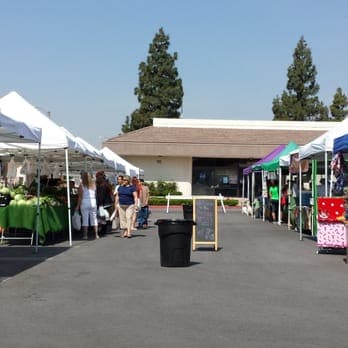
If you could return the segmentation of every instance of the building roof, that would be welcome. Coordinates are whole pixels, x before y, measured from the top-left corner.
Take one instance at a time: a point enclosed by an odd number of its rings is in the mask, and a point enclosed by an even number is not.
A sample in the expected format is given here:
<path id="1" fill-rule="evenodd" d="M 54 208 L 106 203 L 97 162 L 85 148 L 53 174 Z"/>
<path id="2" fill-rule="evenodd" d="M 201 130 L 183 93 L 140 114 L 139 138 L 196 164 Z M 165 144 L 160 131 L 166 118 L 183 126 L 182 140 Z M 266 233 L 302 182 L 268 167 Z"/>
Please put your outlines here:
<path id="1" fill-rule="evenodd" d="M 217 158 L 240 158 L 255 159 L 263 157 L 279 145 L 293 141 L 300 145 L 306 144 L 325 132 L 336 124 L 335 122 L 295 122 L 273 121 L 248 121 L 214 120 L 154 119 L 154 125 L 108 139 L 102 144 L 122 156 L 157 156 Z"/>

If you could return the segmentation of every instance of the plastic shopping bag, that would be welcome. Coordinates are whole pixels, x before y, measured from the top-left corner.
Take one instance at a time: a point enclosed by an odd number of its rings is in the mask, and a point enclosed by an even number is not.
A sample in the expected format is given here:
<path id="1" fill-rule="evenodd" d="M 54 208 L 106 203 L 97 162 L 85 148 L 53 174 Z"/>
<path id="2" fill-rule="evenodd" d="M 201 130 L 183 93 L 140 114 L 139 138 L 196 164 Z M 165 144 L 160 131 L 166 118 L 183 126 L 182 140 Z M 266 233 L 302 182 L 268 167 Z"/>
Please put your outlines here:
<path id="1" fill-rule="evenodd" d="M 100 219 L 109 220 L 110 216 L 109 212 L 102 206 L 100 206 L 98 210 L 98 216 Z"/>
<path id="2" fill-rule="evenodd" d="M 75 211 L 72 217 L 72 225 L 75 230 L 79 231 L 81 228 L 81 216 L 78 211 Z"/>

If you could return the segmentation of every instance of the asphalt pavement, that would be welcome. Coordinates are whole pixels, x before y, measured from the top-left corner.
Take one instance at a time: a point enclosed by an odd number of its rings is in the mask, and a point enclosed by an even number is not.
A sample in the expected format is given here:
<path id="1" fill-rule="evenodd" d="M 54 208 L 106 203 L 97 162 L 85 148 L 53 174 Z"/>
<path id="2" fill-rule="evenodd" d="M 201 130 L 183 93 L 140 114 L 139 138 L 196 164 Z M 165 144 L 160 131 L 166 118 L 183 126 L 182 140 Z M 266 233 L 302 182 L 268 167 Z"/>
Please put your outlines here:
<path id="1" fill-rule="evenodd" d="M 269 348 L 348 347 L 348 266 L 344 261 L 345 256 L 342 251 L 333 251 L 317 255 L 315 241 L 308 235 L 300 242 L 298 233 L 287 228 L 242 215 L 239 210 L 231 209 L 225 214 L 219 211 L 219 250 L 201 249 L 191 253 L 190 267 L 169 268 L 160 266 L 159 236 L 153 222 L 160 218 L 182 218 L 182 209 L 172 209 L 167 215 L 164 208 L 152 209 L 149 229 L 135 231 L 133 239 L 121 239 L 118 233 L 111 233 L 98 240 L 75 240 L 71 249 L 66 242 L 39 248 L 38 254 L 33 253 L 33 247 L 11 245 L 0 247 L 0 348 L 21 347 L 99 347 L 176 347 L 265 347 Z"/>

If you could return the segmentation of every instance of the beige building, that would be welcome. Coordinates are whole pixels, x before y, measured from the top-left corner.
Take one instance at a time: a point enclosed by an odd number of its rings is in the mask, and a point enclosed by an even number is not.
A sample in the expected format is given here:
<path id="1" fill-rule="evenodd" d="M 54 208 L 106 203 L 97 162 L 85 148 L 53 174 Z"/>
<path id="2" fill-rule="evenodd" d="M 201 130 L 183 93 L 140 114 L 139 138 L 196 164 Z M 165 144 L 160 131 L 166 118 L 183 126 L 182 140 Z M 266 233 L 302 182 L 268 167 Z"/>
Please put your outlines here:
<path id="1" fill-rule="evenodd" d="M 325 132 L 336 124 L 335 122 L 262 121 L 218 120 L 196 119 L 170 119 L 158 118 L 153 120 L 153 126 L 148 127 L 110 138 L 102 144 L 135 165 L 144 169 L 145 181 L 177 181 L 178 189 L 185 195 L 198 194 L 213 195 L 221 193 L 225 196 L 241 197 L 242 191 L 242 186 L 243 169 L 269 153 L 279 145 L 293 141 L 299 145 L 304 145 Z"/>

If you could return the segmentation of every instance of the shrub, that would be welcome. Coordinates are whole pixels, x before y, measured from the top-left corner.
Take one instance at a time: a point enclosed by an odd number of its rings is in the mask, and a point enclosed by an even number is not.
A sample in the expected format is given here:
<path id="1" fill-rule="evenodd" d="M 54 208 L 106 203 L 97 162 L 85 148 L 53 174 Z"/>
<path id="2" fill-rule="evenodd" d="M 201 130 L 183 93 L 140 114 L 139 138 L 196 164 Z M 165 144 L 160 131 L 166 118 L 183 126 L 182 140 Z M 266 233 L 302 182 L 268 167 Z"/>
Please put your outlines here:
<path id="1" fill-rule="evenodd" d="M 154 182 L 148 183 L 149 190 L 150 192 L 150 196 L 165 196 L 170 193 L 172 195 L 182 195 L 182 193 L 178 191 L 176 182 L 172 182 L 158 181 L 159 182 Z"/>

